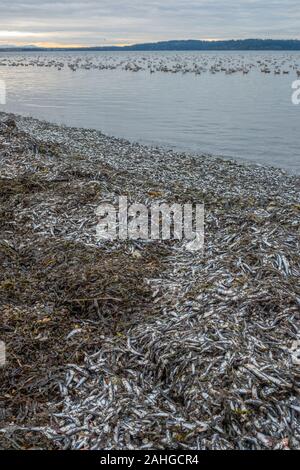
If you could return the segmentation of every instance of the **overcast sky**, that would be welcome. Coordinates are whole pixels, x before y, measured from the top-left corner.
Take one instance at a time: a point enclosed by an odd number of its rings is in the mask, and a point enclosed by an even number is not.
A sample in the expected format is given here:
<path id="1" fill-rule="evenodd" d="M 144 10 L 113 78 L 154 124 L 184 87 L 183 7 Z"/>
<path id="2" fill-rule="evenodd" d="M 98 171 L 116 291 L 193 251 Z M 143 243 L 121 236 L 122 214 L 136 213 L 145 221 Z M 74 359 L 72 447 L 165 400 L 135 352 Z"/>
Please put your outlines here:
<path id="1" fill-rule="evenodd" d="M 47 1 L 39 0 L 0 0 L 0 44 L 82 45 L 97 45 L 126 44 L 173 39 L 219 39 L 261 37 L 286 38 L 300 38 L 300 0 L 123 0 Z"/>

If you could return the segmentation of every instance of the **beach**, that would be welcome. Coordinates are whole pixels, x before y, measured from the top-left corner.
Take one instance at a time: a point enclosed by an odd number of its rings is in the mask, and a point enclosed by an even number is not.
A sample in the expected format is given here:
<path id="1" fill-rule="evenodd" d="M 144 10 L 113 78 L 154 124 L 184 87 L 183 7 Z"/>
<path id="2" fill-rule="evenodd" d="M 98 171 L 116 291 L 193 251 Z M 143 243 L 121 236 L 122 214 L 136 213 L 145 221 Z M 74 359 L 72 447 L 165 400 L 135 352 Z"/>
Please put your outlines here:
<path id="1" fill-rule="evenodd" d="M 193 155 L 157 147 L 150 147 L 105 135 L 96 130 L 66 127 L 0 112 L 0 305 L 2 317 L 0 339 L 6 345 L 6 364 L 1 367 L 0 448 L 32 449 L 300 449 L 299 411 L 299 377 L 300 349 L 299 322 L 300 288 L 299 226 L 300 222 L 299 176 L 288 174 L 281 169 L 209 156 Z M 205 204 L 205 241 L 203 250 L 189 252 L 186 241 L 119 240 L 100 242 L 95 239 L 96 209 L 103 202 L 115 203 L 120 196 L 127 196 L 131 203 Z"/>

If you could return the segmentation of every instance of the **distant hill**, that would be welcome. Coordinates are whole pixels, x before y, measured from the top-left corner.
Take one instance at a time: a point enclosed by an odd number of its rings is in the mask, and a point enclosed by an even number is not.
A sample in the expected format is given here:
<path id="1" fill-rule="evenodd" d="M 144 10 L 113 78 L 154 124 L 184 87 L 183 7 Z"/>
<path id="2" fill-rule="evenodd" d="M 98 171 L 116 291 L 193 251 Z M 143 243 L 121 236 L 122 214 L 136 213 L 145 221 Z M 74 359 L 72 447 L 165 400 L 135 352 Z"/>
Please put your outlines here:
<path id="1" fill-rule="evenodd" d="M 274 40 L 268 39 L 264 40 L 258 39 L 247 39 L 245 40 L 208 41 L 194 40 L 167 41 L 155 43 L 141 44 L 125 47 L 129 50 L 159 50 L 157 51 L 170 50 L 178 51 L 185 50 L 189 51 L 198 50 L 300 50 L 300 40 Z"/>
<path id="2" fill-rule="evenodd" d="M 40 50 L 42 49 L 37 46 L 33 45 L 18 46 L 14 45 L 0 45 L 0 50 L 5 51 L 11 51 L 36 50 Z"/>
<path id="3" fill-rule="evenodd" d="M 5 44 L 7 45 L 0 45 L 0 49 L 9 49 L 17 47 L 13 45 L 9 45 Z"/>
<path id="4" fill-rule="evenodd" d="M 16 46 L 1 47 L 1 50 L 12 51 L 24 51 L 28 50 L 43 51 L 56 51 L 54 50 L 69 51 L 73 50 L 82 51 L 235 51 L 233 50 L 244 51 L 250 50 L 257 51 L 300 51 L 300 40 L 287 40 L 265 39 L 247 39 L 243 40 L 204 41 L 200 40 L 180 40 L 164 41 L 152 43 L 137 44 L 126 46 L 100 46 L 86 47 L 64 48 L 42 48 L 34 46 L 30 46 L 14 47 Z"/>

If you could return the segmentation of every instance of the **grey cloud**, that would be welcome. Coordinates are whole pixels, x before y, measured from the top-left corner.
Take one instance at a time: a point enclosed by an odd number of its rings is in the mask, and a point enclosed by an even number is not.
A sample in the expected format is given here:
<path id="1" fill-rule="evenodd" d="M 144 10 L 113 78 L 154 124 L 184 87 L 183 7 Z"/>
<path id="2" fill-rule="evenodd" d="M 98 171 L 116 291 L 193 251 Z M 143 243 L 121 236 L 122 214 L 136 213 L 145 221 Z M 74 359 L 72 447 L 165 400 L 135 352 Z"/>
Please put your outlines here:
<path id="1" fill-rule="evenodd" d="M 52 42 L 64 44 L 79 43 L 87 45 L 111 44 L 121 42 L 127 43 L 178 38 L 225 38 L 268 37 L 281 38 L 300 37 L 299 25 L 300 21 L 299 0 L 238 0 L 116 0 L 56 1 L 30 0 L 26 2 L 21 0 L 0 0 L 0 42 L 14 42 L 13 30 L 17 32 L 15 42 Z M 6 31 L 10 32 L 6 40 Z"/>

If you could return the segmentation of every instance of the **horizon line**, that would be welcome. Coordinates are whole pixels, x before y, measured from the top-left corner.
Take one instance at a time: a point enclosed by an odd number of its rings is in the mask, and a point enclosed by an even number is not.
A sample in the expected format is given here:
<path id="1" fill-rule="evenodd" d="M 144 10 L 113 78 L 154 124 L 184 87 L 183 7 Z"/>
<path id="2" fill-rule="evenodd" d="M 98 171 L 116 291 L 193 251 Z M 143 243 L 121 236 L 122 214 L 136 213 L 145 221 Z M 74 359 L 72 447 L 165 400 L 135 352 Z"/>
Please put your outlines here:
<path id="1" fill-rule="evenodd" d="M 138 46 L 156 45 L 170 43 L 177 43 L 175 42 L 183 43 L 190 42 L 213 43 L 245 42 L 249 41 L 292 42 L 300 42 L 300 39 L 296 38 L 260 38 L 251 37 L 247 38 L 216 39 L 177 39 L 171 39 L 154 41 L 131 43 L 96 45 L 68 44 L 44 43 L 40 43 L 4 44 L 0 44 L 0 49 L 20 49 L 24 48 L 41 49 L 92 49 L 96 48 L 100 49 L 114 48 L 119 49 Z"/>

